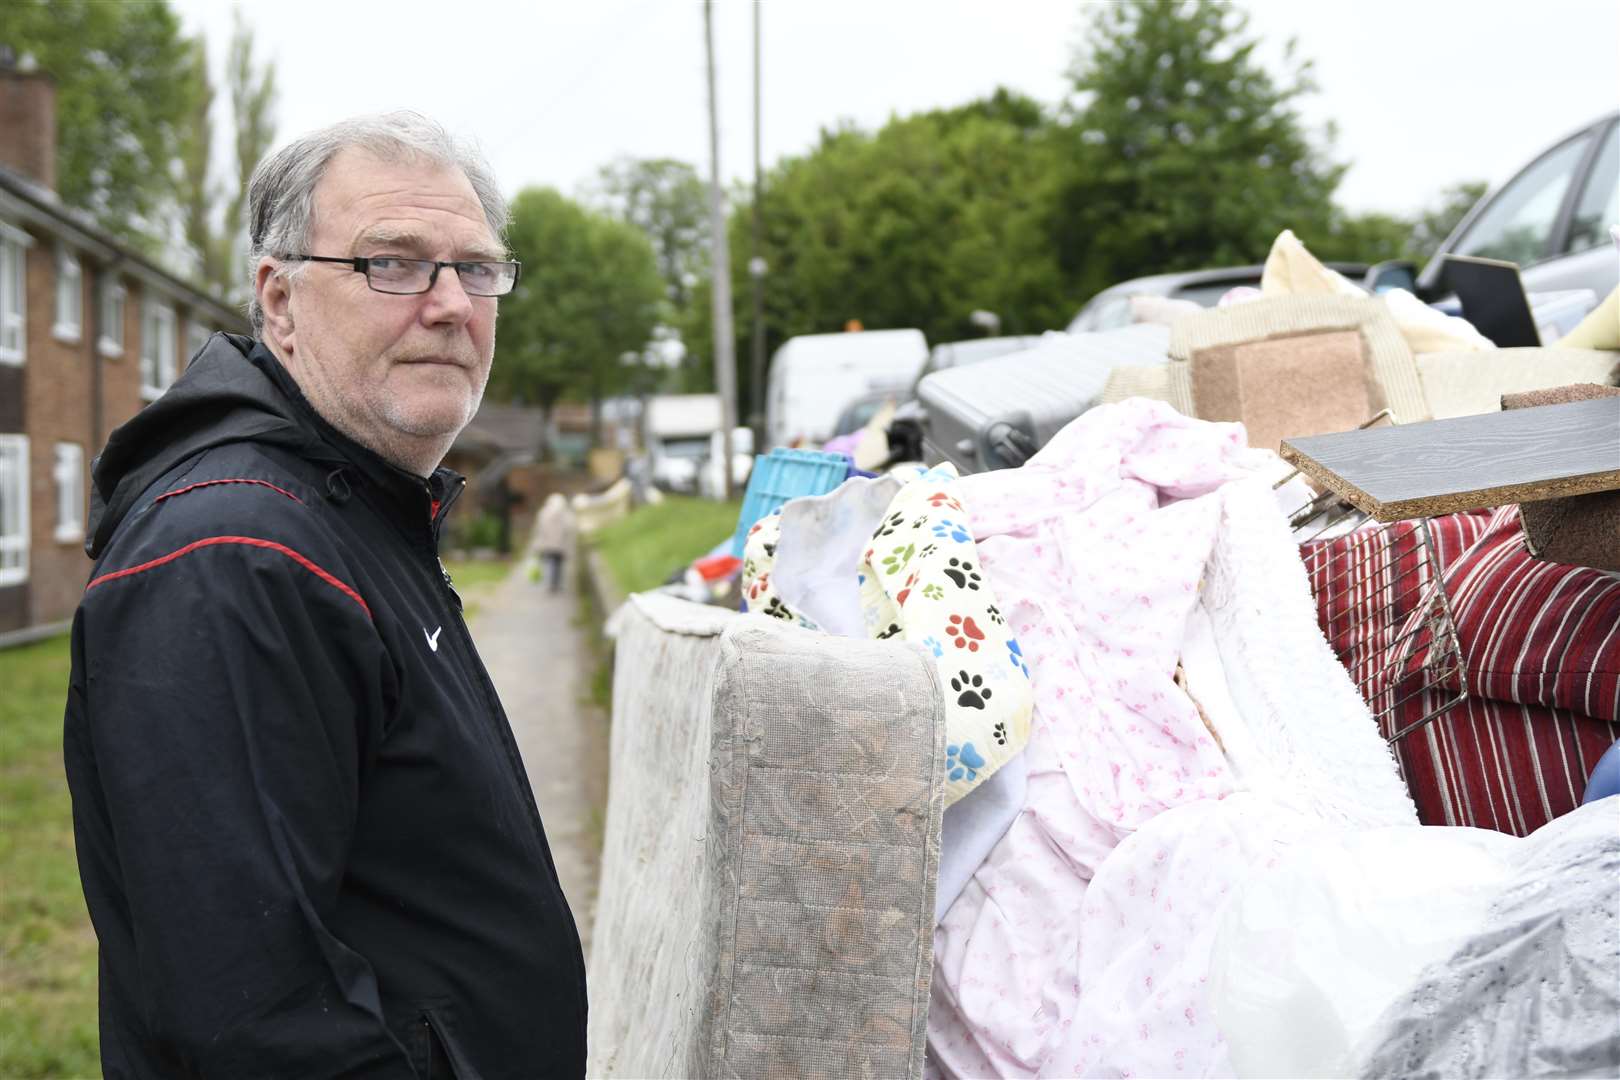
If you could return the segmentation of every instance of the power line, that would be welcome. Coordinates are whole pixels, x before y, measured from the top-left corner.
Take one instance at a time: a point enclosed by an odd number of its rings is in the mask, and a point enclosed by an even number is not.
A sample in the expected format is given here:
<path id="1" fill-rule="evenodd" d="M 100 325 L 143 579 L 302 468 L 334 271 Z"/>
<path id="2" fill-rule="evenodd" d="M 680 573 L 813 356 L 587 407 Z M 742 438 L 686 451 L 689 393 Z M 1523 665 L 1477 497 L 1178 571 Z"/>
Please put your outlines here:
<path id="1" fill-rule="evenodd" d="M 643 20 L 638 29 L 627 38 L 622 35 L 635 19 L 656 5 L 659 0 L 644 0 L 630 10 L 626 18 L 620 21 L 603 37 L 587 62 L 579 68 L 561 90 L 523 120 L 520 126 L 496 143 L 493 149 L 497 151 L 504 149 L 518 139 L 528 135 L 552 110 L 567 100 L 597 74 L 597 66 L 610 52 L 624 49 L 638 40 L 658 20 L 652 19 Z"/>

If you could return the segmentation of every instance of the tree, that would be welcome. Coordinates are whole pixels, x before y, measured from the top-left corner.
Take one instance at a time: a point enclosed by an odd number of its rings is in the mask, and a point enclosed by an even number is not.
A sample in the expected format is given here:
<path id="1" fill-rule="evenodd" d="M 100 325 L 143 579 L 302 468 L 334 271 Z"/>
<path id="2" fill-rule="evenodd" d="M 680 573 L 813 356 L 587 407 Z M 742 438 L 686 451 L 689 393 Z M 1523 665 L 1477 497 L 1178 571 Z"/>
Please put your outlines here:
<path id="1" fill-rule="evenodd" d="M 1449 185 L 1441 191 L 1437 203 L 1420 213 L 1415 223 L 1411 249 L 1413 259 L 1421 264 L 1429 260 L 1465 216 L 1486 194 L 1489 185 L 1484 181 L 1463 181 Z"/>
<path id="2" fill-rule="evenodd" d="M 1413 225 L 1408 219 L 1379 211 L 1359 214 L 1337 213 L 1330 231 L 1320 236 L 1301 236 L 1314 255 L 1322 259 L 1371 264 L 1387 260 L 1413 259 Z"/>
<path id="3" fill-rule="evenodd" d="M 154 250 L 153 228 L 176 195 L 175 163 L 188 119 L 194 115 L 194 57 L 177 18 L 163 0 L 139 3 L 99 3 L 94 0 L 9 0 L 0 7 L 0 40 L 33 57 L 57 82 L 57 190 L 64 202 L 89 210 L 103 227 L 143 250 Z"/>
<path id="4" fill-rule="evenodd" d="M 190 112 L 182 129 L 179 150 L 178 208 L 185 240 L 196 262 L 196 276 L 210 287 L 221 290 L 229 273 L 230 251 L 219 232 L 216 222 L 219 188 L 212 178 L 213 123 L 211 114 L 215 93 L 208 69 L 206 40 L 200 37 L 191 42 L 189 62 L 184 76 L 190 84 Z"/>
<path id="5" fill-rule="evenodd" d="M 1356 215 L 1343 214 L 1338 216 L 1331 232 L 1324 237 L 1303 237 L 1320 258 L 1372 263 L 1388 259 L 1408 260 L 1420 267 L 1427 263 L 1466 214 L 1485 194 L 1488 185 L 1482 180 L 1452 183 L 1441 191 L 1436 202 L 1419 212 L 1415 219 L 1375 212 Z"/>
<path id="6" fill-rule="evenodd" d="M 621 159 L 600 169 L 593 198 L 613 215 L 640 228 L 652 245 L 668 297 L 677 312 L 690 306 L 692 285 L 707 272 L 710 230 L 707 188 L 694 166 L 676 159 Z"/>
<path id="7" fill-rule="evenodd" d="M 247 250 L 246 191 L 252 173 L 274 138 L 275 71 L 271 63 L 257 64 L 253 54 L 253 34 L 238 11 L 228 54 L 226 77 L 232 113 L 234 177 L 226 187 L 230 196 L 221 208 L 221 188 L 212 178 L 214 87 L 208 71 L 206 46 L 201 37 L 192 43 L 192 56 L 185 75 L 192 85 L 192 107 L 180 144 L 179 210 L 186 242 L 192 253 L 200 282 L 222 295 L 244 296 L 247 285 L 242 261 Z"/>
<path id="8" fill-rule="evenodd" d="M 848 127 L 825 131 L 811 153 L 777 163 L 766 176 L 763 255 L 767 263 L 765 314 L 768 352 L 791 335 L 839 330 L 852 318 L 871 328 L 916 326 L 935 342 L 982 334 L 968 319 L 976 308 L 996 311 L 1007 333 L 1039 332 L 1066 319 L 1070 305 L 1048 233 L 1059 166 L 1054 123 L 1037 102 L 1003 90 L 961 107 L 892 119 L 875 134 Z M 739 355 L 749 354 L 752 326 L 746 315 L 749 201 L 740 191 L 728 227 L 738 311 Z M 705 280 L 680 327 L 694 364 L 689 370 L 692 390 L 709 386 L 709 320 Z M 739 371 L 741 400 L 752 400 L 746 365 Z"/>
<path id="9" fill-rule="evenodd" d="M 593 443 L 598 441 L 601 400 L 628 384 L 634 373 L 624 362 L 625 354 L 639 354 L 651 337 L 659 316 L 663 287 L 652 245 L 637 227 L 591 210 L 550 188 L 529 188 L 513 201 L 508 240 L 525 267 L 518 289 L 502 303 L 496 359 L 489 388 L 494 397 L 539 406 L 549 426 L 551 408 L 565 397 L 583 397 L 592 403 Z"/>
<path id="10" fill-rule="evenodd" d="M 223 235 L 231 256 L 228 262 L 233 267 L 230 287 L 246 289 L 242 263 L 248 248 L 248 223 L 246 219 L 247 190 L 253 171 L 274 142 L 276 85 L 274 65 L 266 59 L 261 66 L 254 58 L 254 34 L 237 10 L 227 63 L 227 83 L 230 92 L 234 133 L 235 184 L 226 207 Z"/>
<path id="11" fill-rule="evenodd" d="M 1309 137 L 1293 102 L 1314 89 L 1308 62 L 1295 61 L 1292 41 L 1286 51 L 1291 69 L 1274 78 L 1254 57 L 1258 40 L 1247 33 L 1247 16 L 1233 6 L 1208 0 L 1166 3 L 1155 0 L 1123 0 L 1098 7 L 1070 71 L 1078 103 L 1069 111 L 1069 166 L 1054 224 L 1063 267 L 1079 299 L 1121 280 L 1147 273 L 1257 262 L 1283 227 L 1307 237 L 1329 233 L 1333 220 L 1332 196 L 1343 171 Z"/>

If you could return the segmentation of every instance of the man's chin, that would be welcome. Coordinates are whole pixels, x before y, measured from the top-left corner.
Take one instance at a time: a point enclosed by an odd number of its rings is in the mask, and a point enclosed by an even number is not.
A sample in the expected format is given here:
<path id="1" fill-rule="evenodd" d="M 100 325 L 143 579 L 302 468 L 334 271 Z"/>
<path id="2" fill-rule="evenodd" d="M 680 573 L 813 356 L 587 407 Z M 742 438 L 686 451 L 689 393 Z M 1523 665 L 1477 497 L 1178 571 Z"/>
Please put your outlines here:
<path id="1" fill-rule="evenodd" d="M 475 408 L 463 393 L 453 401 L 443 399 L 411 405 L 400 403 L 386 412 L 389 425 L 402 434 L 418 438 L 455 438 L 470 420 Z"/>

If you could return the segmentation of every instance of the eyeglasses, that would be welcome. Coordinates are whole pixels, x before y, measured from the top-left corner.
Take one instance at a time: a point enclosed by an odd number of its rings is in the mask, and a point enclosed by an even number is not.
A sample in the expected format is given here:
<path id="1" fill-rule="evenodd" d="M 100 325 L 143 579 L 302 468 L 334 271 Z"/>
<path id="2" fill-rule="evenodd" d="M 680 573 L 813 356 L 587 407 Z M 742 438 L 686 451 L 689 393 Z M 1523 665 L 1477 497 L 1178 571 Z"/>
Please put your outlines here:
<path id="1" fill-rule="evenodd" d="M 371 290 L 387 294 L 406 295 L 426 293 L 433 288 L 441 269 L 448 267 L 454 268 L 466 293 L 473 296 L 496 297 L 510 293 L 519 279 L 521 264 L 515 261 L 439 261 L 388 256 L 348 258 L 295 254 L 277 256 L 284 261 L 322 262 L 346 265 L 356 272 L 364 274 Z"/>

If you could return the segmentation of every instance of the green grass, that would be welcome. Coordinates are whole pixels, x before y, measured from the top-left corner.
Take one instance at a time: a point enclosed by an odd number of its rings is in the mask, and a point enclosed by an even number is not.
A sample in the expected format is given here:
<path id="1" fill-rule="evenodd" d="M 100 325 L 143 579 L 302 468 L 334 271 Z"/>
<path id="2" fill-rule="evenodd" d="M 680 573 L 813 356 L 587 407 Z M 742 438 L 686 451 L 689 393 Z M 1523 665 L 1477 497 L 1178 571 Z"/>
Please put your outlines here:
<path id="1" fill-rule="evenodd" d="M 513 558 L 489 560 L 444 560 L 444 565 L 451 575 L 454 587 L 463 600 L 463 618 L 469 620 L 475 618 L 481 607 L 481 601 L 506 578 L 512 568 Z"/>
<path id="2" fill-rule="evenodd" d="M 84 906 L 74 849 L 70 802 L 63 767 L 61 747 L 63 715 L 70 665 L 69 638 L 65 636 L 0 652 L 0 868 L 0 1078 L 99 1076 L 96 941 Z"/>
<path id="3" fill-rule="evenodd" d="M 464 594 L 469 590 L 475 590 L 485 586 L 497 585 L 505 579 L 512 566 L 512 559 L 491 560 L 445 560 L 445 565 L 453 578 L 455 588 Z"/>
<path id="4" fill-rule="evenodd" d="M 640 507 L 623 519 L 605 526 L 591 536 L 587 542 L 597 549 L 613 579 L 623 593 L 643 591 L 663 584 L 675 570 L 680 569 L 733 533 L 741 508 L 741 501 L 721 502 L 685 497 L 668 497 L 661 504 Z"/>

